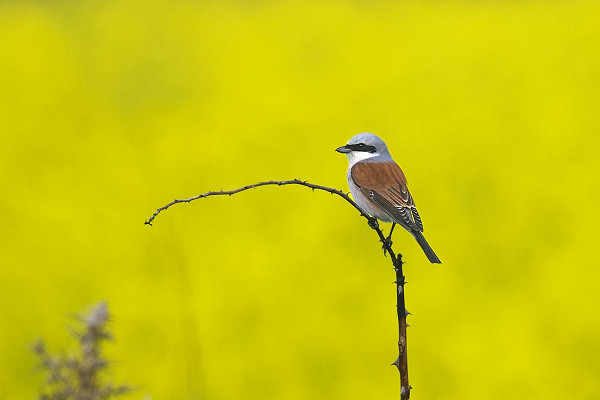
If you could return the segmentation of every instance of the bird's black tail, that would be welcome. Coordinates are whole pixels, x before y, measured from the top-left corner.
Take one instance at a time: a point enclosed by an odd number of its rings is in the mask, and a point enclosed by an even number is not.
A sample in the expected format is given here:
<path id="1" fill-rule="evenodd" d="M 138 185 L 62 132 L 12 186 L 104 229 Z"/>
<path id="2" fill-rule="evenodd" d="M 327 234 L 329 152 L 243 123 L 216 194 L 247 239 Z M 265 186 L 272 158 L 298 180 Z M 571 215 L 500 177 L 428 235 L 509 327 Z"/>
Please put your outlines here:
<path id="1" fill-rule="evenodd" d="M 414 237 L 423 250 L 425 254 L 431 263 L 436 263 L 441 264 L 440 260 L 429 245 L 421 232 L 413 230 L 412 232 L 411 232 Z"/>

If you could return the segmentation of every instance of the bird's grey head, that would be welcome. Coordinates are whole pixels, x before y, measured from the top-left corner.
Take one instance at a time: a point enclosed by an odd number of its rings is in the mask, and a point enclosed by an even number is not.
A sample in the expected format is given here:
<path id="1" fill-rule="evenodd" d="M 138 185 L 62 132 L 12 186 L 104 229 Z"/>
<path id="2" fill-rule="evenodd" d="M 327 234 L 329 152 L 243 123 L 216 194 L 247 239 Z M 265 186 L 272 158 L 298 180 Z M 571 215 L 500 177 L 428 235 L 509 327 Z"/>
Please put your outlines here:
<path id="1" fill-rule="evenodd" d="M 350 139 L 346 145 L 338 148 L 335 151 L 346 154 L 351 165 L 357 162 L 368 159 L 373 159 L 374 162 L 387 162 L 393 160 L 384 141 L 377 136 L 371 133 L 360 133 Z"/>

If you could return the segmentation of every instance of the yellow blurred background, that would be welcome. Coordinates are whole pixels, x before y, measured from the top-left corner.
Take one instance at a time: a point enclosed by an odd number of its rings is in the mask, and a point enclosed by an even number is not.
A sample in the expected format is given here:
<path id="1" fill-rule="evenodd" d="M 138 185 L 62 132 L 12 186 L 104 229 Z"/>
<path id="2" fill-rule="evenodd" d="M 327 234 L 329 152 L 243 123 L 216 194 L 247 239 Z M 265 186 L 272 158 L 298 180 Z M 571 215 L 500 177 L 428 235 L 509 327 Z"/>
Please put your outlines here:
<path id="1" fill-rule="evenodd" d="M 594 1 L 257 1 L 3 1 L 0 5 L 0 280 L 0 398 L 34 399 L 44 379 L 28 346 L 42 336 L 51 350 L 69 351 L 71 316 L 105 298 L 113 315 L 114 344 L 105 348 L 114 364 L 108 378 L 137 387 L 130 399 L 398 399 L 399 383 L 395 367 L 397 333 L 393 271 L 365 220 L 340 198 L 300 187 L 262 188 L 229 197 L 217 197 L 175 206 L 159 215 L 152 228 L 143 224 L 155 209 L 174 199 L 271 179 L 299 179 L 346 190 L 346 158 L 333 150 L 363 130 L 381 135 L 404 170 L 425 225 L 425 235 L 444 263 L 431 266 L 413 239 L 404 231 L 395 231 L 394 247 L 404 255 L 409 323 L 409 369 L 414 399 L 600 399 L 600 314 L 598 232 L 600 189 L 600 5 Z"/>

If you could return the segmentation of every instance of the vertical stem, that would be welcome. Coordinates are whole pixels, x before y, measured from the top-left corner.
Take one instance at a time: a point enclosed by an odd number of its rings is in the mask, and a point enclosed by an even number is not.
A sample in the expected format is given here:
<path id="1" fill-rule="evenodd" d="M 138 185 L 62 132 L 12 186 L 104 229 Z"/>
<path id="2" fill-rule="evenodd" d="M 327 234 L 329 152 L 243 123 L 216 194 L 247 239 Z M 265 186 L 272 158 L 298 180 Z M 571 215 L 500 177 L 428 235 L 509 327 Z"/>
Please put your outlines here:
<path id="1" fill-rule="evenodd" d="M 397 313 L 399 329 L 399 339 L 398 341 L 399 355 L 396 366 L 398 367 L 400 375 L 401 387 L 401 400 L 408 400 L 410 397 L 410 391 L 411 387 L 408 380 L 407 344 L 407 326 L 406 319 L 407 313 L 405 305 L 404 289 L 405 279 L 402 269 L 402 255 L 398 254 L 397 258 L 393 257 L 393 262 L 396 275 L 397 295 Z"/>
<path id="2" fill-rule="evenodd" d="M 404 289 L 405 279 L 402 268 L 402 254 L 396 255 L 391 247 L 391 241 L 384 236 L 379 226 L 376 218 L 372 217 L 367 217 L 369 226 L 376 231 L 385 250 L 390 256 L 396 274 L 397 298 L 397 313 L 399 328 L 399 338 L 398 342 L 399 354 L 398 359 L 392 364 L 397 366 L 400 374 L 400 381 L 401 385 L 400 396 L 401 400 L 409 400 L 411 387 L 408 380 L 407 343 L 407 337 L 406 333 L 407 327 L 406 319 L 407 313 L 405 305 Z"/>

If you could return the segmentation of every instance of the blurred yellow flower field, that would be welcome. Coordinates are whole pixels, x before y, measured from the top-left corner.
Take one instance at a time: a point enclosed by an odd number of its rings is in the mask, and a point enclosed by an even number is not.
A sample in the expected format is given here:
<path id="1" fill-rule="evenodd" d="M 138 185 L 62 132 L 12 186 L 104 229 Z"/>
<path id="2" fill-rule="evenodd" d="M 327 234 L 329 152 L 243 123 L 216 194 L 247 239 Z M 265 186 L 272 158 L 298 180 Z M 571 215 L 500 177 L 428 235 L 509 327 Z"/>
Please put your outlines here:
<path id="1" fill-rule="evenodd" d="M 395 368 L 397 334 L 393 269 L 365 220 L 339 197 L 299 187 L 265 187 L 228 197 L 214 197 L 174 206 L 160 214 L 151 228 L 143 223 L 157 208 L 177 198 L 274 179 L 299 179 L 346 190 L 347 160 L 333 150 L 361 131 L 381 135 L 405 173 L 425 226 L 425 235 L 444 264 L 431 266 L 411 236 L 400 230 L 394 232 L 394 247 L 404 255 L 407 286 L 409 372 L 413 399 L 600 399 L 600 263 L 597 225 L 600 218 L 600 6 L 595 1 L 375 1 L 273 2 L 221 1 L 5 1 L 0 4 L 0 174 L 2 218 L 0 224 L 0 398 L 36 398 L 44 379 L 29 348 L 41 336 L 52 350 L 69 350 L 67 330 L 72 315 L 103 299 L 110 305 L 115 342 L 106 349 L 113 364 L 109 378 L 138 388 L 127 399 L 398 399 L 399 383 Z"/>

